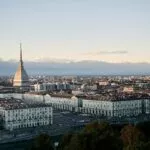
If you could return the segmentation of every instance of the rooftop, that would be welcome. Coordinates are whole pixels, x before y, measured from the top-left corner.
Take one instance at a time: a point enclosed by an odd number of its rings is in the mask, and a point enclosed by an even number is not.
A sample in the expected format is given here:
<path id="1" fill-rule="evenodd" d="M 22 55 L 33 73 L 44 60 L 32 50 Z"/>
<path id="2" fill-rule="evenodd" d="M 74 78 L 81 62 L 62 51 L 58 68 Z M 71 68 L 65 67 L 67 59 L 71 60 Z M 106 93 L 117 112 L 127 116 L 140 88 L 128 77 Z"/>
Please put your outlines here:
<path id="1" fill-rule="evenodd" d="M 48 107 L 49 105 L 45 104 L 41 104 L 35 103 L 37 104 L 33 103 L 35 104 L 30 104 L 24 101 L 25 100 L 11 98 L 9 99 L 4 98 L 0 98 L 0 107 L 2 107 L 6 110 L 19 109 L 33 108 Z"/>
<path id="2" fill-rule="evenodd" d="M 78 98 L 82 98 L 88 100 L 94 100 L 109 101 L 123 101 L 134 100 L 149 99 L 150 99 L 150 96 L 148 94 L 138 93 L 133 93 L 129 94 L 125 93 L 106 93 L 108 94 L 103 94 L 91 95 L 87 95 L 77 96 Z"/>

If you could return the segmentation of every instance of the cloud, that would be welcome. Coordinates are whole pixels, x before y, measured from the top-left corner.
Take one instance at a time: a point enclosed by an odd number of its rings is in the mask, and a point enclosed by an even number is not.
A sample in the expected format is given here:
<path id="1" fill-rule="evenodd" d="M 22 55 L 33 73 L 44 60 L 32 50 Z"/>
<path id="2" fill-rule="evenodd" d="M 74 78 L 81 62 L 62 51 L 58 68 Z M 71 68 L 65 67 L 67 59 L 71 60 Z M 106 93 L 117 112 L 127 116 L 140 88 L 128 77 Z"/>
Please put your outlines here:
<path id="1" fill-rule="evenodd" d="M 100 51 L 99 54 L 127 54 L 129 52 L 125 50 L 119 50 L 117 51 Z"/>
<path id="2" fill-rule="evenodd" d="M 83 53 L 86 55 L 90 55 L 94 56 L 99 55 L 115 55 L 118 54 L 116 55 L 120 54 L 118 55 L 122 54 L 126 54 L 129 52 L 125 50 L 117 50 L 115 51 L 103 51 L 95 52 Z"/>
<path id="3" fill-rule="evenodd" d="M 31 60 L 34 62 L 40 62 L 43 63 L 41 62 L 54 63 L 68 63 L 72 61 L 71 59 L 62 59 L 50 57 L 46 58 L 38 58 Z"/>
<path id="4" fill-rule="evenodd" d="M 150 74 L 150 63 L 111 63 L 100 61 L 96 61 L 86 60 L 88 61 L 83 61 L 73 62 L 73 61 L 68 63 L 64 62 L 64 63 L 57 62 L 53 63 L 49 62 L 24 62 L 24 65 L 26 70 L 29 75 L 36 74 L 55 75 L 132 75 L 144 75 Z M 14 75 L 16 71 L 18 64 L 18 62 L 6 61 L 2 61 L 0 64 L 0 66 L 1 70 L 0 75 Z"/>

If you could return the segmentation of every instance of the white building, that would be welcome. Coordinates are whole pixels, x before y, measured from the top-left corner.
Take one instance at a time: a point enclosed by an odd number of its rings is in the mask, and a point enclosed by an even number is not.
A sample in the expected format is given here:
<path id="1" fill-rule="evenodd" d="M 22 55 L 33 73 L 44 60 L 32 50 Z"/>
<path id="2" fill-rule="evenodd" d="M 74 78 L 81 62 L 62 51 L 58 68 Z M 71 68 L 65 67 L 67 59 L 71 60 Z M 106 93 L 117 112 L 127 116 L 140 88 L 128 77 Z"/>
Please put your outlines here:
<path id="1" fill-rule="evenodd" d="M 53 122 L 53 111 L 52 107 L 49 106 L 44 104 L 43 105 L 33 104 L 33 105 L 25 103 L 23 100 L 17 99 L 0 99 L 0 114 L 2 117 L 4 129 L 11 130 L 21 128 L 35 127 L 38 126 L 51 125 Z"/>
<path id="2" fill-rule="evenodd" d="M 150 114 L 150 98 L 119 98 L 116 99 L 108 96 L 109 97 L 100 97 L 102 98 L 98 100 L 94 99 L 86 99 L 78 98 L 74 96 L 70 98 L 58 97 L 53 97 L 49 95 L 48 94 L 44 96 L 44 95 L 24 94 L 23 96 L 25 100 L 25 101 L 30 102 L 28 101 L 35 103 L 40 102 L 38 103 L 43 103 L 47 104 L 56 109 L 73 111 L 83 113 L 99 116 L 116 117 L 124 117 L 137 116 L 143 114 Z M 20 97 L 21 99 L 21 94 L 11 94 L 10 93 L 9 97 L 3 94 L 2 96 L 0 93 L 0 97 L 7 98 L 13 97 L 18 98 Z"/>
<path id="3" fill-rule="evenodd" d="M 43 98 L 45 99 L 45 103 L 47 104 L 51 104 L 52 106 L 53 107 L 57 109 L 66 110 L 68 110 L 73 111 L 74 109 L 79 107 L 80 105 L 80 101 L 77 97 L 73 96 L 72 98 L 68 98 L 56 97 L 52 97 L 49 95 L 47 95 Z"/>
<path id="4" fill-rule="evenodd" d="M 44 83 L 40 84 L 38 83 L 34 85 L 33 85 L 35 93 L 36 92 L 51 91 L 64 90 L 71 90 L 72 88 L 70 84 L 68 83 L 65 82 L 61 83 Z"/>
<path id="5" fill-rule="evenodd" d="M 115 117 L 119 117 L 128 116 L 126 117 L 135 116 L 139 116 L 137 115 L 142 114 L 142 108 L 143 101 L 145 104 L 145 100 L 138 100 L 134 99 L 136 100 L 125 100 L 113 101 L 109 101 L 93 100 L 83 100 L 83 109 L 85 113 L 87 113 L 102 116 Z M 148 102 L 150 101 L 149 99 Z"/>
<path id="6" fill-rule="evenodd" d="M 144 109 L 146 114 L 150 114 L 150 100 L 149 99 L 145 99 L 147 100 L 144 100 L 144 102 L 142 106 L 143 106 L 143 111 Z"/>
<path id="7" fill-rule="evenodd" d="M 96 115 L 107 116 L 113 116 L 113 105 L 110 101 L 106 101 L 92 100 L 88 100 L 84 99 L 83 101 L 83 105 L 82 108 L 84 113 Z"/>
<path id="8" fill-rule="evenodd" d="M 43 84 L 37 84 L 39 83 L 35 84 L 34 83 L 33 88 L 35 92 L 38 92 L 41 91 L 39 92 L 44 91 L 44 89 Z"/>
<path id="9" fill-rule="evenodd" d="M 93 90 L 91 91 L 96 90 L 97 90 L 97 85 L 95 84 L 92 85 L 84 84 L 82 85 L 81 86 L 81 90 Z"/>

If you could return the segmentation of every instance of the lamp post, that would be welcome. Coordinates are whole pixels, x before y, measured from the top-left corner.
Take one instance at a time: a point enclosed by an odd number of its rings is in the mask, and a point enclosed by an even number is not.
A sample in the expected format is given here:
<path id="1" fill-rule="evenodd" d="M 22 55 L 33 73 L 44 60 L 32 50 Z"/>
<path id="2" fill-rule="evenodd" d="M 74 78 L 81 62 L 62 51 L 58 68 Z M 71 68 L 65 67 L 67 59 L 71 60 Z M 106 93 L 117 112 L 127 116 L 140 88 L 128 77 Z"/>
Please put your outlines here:
<path id="1" fill-rule="evenodd" d="M 54 150 L 57 150 L 59 143 L 60 142 L 55 142 L 54 145 Z"/>

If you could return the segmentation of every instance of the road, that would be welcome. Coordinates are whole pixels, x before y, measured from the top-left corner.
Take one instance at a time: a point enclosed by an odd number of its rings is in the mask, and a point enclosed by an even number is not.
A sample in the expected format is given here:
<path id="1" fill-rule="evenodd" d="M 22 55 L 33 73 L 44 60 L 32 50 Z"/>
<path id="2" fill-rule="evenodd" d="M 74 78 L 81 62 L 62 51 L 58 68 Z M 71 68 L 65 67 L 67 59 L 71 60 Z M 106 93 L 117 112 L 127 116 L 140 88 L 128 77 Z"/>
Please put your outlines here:
<path id="1" fill-rule="evenodd" d="M 53 123 L 52 125 L 39 127 L 19 129 L 12 131 L 14 132 L 2 131 L 0 133 L 0 143 L 14 142 L 17 141 L 28 140 L 32 139 L 41 133 L 46 133 L 50 135 L 50 136 L 54 136 L 61 135 L 74 130 L 78 130 L 84 126 L 86 124 L 94 120 L 94 118 L 92 117 L 86 116 L 82 116 L 84 115 L 70 112 L 62 112 L 54 110 L 53 117 Z"/>

